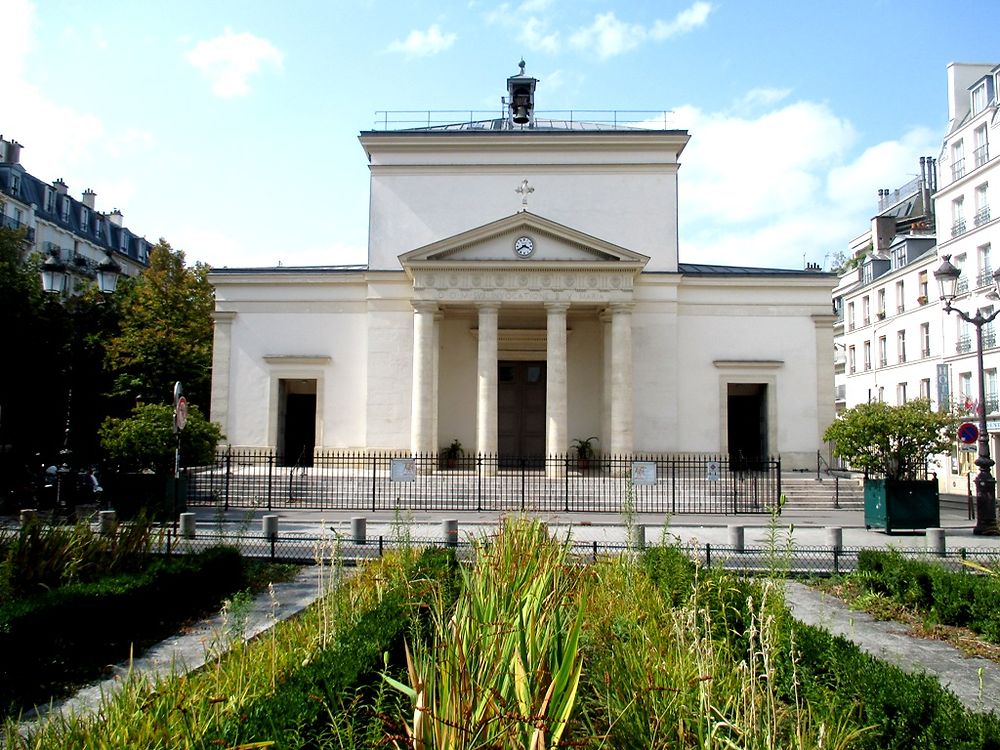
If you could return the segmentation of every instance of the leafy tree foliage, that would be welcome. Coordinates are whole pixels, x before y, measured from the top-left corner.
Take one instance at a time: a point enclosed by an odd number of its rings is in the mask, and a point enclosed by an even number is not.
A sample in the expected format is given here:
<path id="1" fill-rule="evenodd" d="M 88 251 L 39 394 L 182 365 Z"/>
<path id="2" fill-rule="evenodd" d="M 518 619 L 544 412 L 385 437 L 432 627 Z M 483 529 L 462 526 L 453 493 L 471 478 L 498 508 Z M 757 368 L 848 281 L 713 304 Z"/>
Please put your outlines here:
<path id="1" fill-rule="evenodd" d="M 199 263 L 192 267 L 186 266 L 184 251 L 175 251 L 164 239 L 151 250 L 148 267 L 138 279 L 125 282 L 122 289 L 120 333 L 109 340 L 107 348 L 107 366 L 114 376 L 114 393 L 131 403 L 138 401 L 156 403 L 171 399 L 175 381 L 181 381 L 189 401 L 207 407 L 209 402 L 213 335 L 212 312 L 214 308 L 213 290 L 207 279 L 209 267 Z"/>
<path id="2" fill-rule="evenodd" d="M 134 408 L 130 417 L 124 419 L 109 417 L 100 428 L 100 437 L 102 445 L 112 460 L 124 471 L 151 470 L 160 475 L 169 475 L 173 470 L 177 435 L 173 431 L 173 407 L 166 404 L 141 404 Z M 212 463 L 221 434 L 219 427 L 205 418 L 197 406 L 190 406 L 185 428 L 181 432 L 181 457 L 183 466 L 194 466 Z"/>
<path id="3" fill-rule="evenodd" d="M 932 456 L 950 451 L 953 440 L 952 430 L 957 426 L 957 419 L 949 413 L 931 411 L 928 400 L 915 400 L 899 406 L 893 406 L 880 402 L 861 404 L 845 411 L 824 433 L 824 440 L 833 442 L 835 454 L 846 460 L 852 468 L 881 475 L 888 479 L 910 479 L 921 478 L 927 462 Z"/>

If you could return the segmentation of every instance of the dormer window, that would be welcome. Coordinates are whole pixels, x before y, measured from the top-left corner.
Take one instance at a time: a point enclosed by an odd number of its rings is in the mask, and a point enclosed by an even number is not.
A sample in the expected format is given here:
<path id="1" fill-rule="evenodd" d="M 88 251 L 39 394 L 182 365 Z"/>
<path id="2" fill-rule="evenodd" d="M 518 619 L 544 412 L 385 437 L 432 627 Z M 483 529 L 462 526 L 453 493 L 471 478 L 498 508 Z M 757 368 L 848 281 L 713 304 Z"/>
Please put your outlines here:
<path id="1" fill-rule="evenodd" d="M 19 195 L 21 178 L 17 172 L 12 171 L 10 174 L 10 178 L 9 183 L 10 193 L 15 196 Z"/>
<path id="2" fill-rule="evenodd" d="M 120 250 L 123 254 L 127 254 L 129 242 L 129 237 L 127 231 L 123 229 L 120 234 Z"/>
<path id="3" fill-rule="evenodd" d="M 61 217 L 63 221 L 68 221 L 70 216 L 71 201 L 69 197 L 64 197 L 62 202 L 61 211 Z"/>
<path id="4" fill-rule="evenodd" d="M 984 81 L 973 89 L 971 97 L 971 113 L 974 117 L 986 108 L 987 100 L 987 91 L 986 82 Z"/>
<path id="5" fill-rule="evenodd" d="M 81 207 L 80 212 L 80 225 L 81 231 L 89 231 L 89 223 L 90 215 L 89 210 L 85 207 Z"/>
<path id="6" fill-rule="evenodd" d="M 54 214 L 56 211 L 56 192 L 50 187 L 46 186 L 44 189 L 44 208 L 45 212 Z"/>

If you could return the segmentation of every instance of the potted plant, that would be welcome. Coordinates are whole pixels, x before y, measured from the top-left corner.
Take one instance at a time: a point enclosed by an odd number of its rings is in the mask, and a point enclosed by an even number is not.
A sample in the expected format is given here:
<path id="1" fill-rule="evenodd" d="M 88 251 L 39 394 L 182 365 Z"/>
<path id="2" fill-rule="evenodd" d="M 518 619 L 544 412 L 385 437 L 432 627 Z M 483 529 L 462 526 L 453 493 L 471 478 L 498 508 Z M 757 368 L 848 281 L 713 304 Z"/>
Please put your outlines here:
<path id="1" fill-rule="evenodd" d="M 886 316 L 886 314 L 884 310 L 882 311 L 878 311 L 877 314 L 877 318 L 880 320 L 884 320 Z"/>
<path id="2" fill-rule="evenodd" d="M 585 438 L 577 438 L 572 441 L 572 447 L 573 451 L 576 455 L 578 468 L 582 470 L 588 469 L 591 462 L 595 457 L 594 443 L 599 439 L 595 436 Z"/>
<path id="3" fill-rule="evenodd" d="M 891 533 L 894 527 L 916 529 L 938 526 L 940 522 L 937 482 L 925 478 L 927 462 L 934 456 L 951 450 L 956 418 L 949 413 L 931 411 L 928 400 L 922 399 L 895 406 L 879 402 L 861 404 L 845 411 L 824 433 L 823 440 L 834 442 L 834 453 L 855 469 L 865 472 L 865 528 L 880 527 Z"/>
<path id="4" fill-rule="evenodd" d="M 920 295 L 917 299 L 918 304 L 922 306 L 923 305 L 927 304 L 929 298 L 925 295 Z"/>
<path id="5" fill-rule="evenodd" d="M 444 464 L 446 468 L 455 468 L 459 459 L 464 456 L 464 451 L 461 443 L 456 437 L 443 451 Z"/>

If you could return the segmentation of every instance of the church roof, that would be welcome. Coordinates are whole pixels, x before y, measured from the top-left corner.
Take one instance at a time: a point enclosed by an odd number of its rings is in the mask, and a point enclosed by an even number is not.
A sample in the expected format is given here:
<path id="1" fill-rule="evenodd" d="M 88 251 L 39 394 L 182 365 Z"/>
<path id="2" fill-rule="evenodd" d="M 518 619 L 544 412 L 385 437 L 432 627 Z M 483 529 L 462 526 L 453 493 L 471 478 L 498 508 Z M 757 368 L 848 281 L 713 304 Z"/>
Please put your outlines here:
<path id="1" fill-rule="evenodd" d="M 404 132 L 516 132 L 561 131 L 591 132 L 596 131 L 637 131 L 650 130 L 661 131 L 667 129 L 638 126 L 634 124 L 618 123 L 613 119 L 609 121 L 544 118 L 537 118 L 531 126 L 512 125 L 505 117 L 403 129 Z"/>
<path id="2" fill-rule="evenodd" d="M 782 269 L 736 266 L 704 264 L 678 263 L 678 272 L 684 275 L 695 276 L 699 275 L 704 276 L 806 276 L 810 277 L 827 276 L 835 276 L 835 274 L 814 269 Z"/>

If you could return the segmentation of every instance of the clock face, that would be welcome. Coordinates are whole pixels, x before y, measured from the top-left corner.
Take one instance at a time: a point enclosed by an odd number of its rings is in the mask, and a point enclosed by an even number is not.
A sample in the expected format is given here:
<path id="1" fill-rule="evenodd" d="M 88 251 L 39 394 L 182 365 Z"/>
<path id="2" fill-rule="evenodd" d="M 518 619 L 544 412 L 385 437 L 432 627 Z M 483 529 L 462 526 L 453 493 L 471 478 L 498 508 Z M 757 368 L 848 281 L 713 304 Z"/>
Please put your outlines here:
<path id="1" fill-rule="evenodd" d="M 516 239 L 514 243 L 514 250 L 517 255 L 524 258 L 531 256 L 534 250 L 534 245 L 532 239 L 526 236 L 523 236 Z"/>

